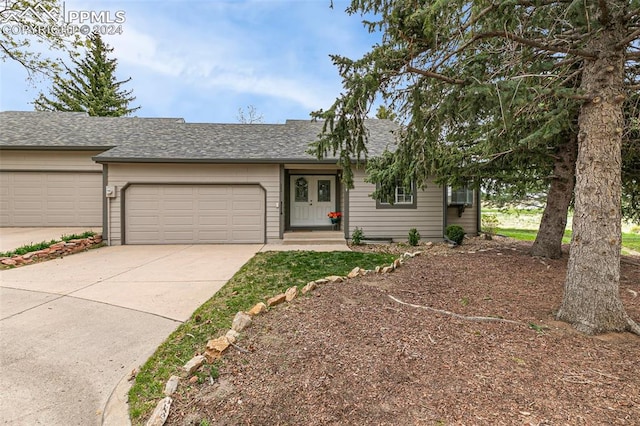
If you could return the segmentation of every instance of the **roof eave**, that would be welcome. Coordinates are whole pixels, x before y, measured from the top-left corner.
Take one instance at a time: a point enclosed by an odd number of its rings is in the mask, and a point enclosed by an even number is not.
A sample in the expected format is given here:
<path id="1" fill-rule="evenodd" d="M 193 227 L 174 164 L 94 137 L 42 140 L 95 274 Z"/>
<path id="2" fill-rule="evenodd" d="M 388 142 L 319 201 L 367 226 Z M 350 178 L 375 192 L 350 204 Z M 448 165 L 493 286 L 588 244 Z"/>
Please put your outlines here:
<path id="1" fill-rule="evenodd" d="M 266 159 L 245 159 L 199 158 L 165 158 L 143 157 L 117 157 L 95 156 L 91 159 L 99 164 L 114 163 L 166 163 L 164 164 L 179 163 L 222 164 L 276 164 L 287 163 L 310 164 L 336 164 L 337 159 L 326 159 L 322 160 L 305 158 L 288 158 Z"/>

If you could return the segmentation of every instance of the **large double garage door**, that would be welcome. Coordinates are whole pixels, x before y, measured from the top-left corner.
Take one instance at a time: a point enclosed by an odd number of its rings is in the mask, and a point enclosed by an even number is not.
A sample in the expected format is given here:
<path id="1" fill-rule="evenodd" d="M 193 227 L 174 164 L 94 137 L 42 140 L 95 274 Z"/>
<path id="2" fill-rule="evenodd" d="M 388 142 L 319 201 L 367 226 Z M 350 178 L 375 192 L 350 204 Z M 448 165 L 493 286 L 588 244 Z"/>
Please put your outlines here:
<path id="1" fill-rule="evenodd" d="M 9 171 L 0 173 L 0 227 L 60 227 L 77 226 L 98 227 L 102 226 L 102 173 L 64 172 L 35 172 Z"/>
<path id="2" fill-rule="evenodd" d="M 124 189 L 124 214 L 125 244 L 178 244 L 263 243 L 265 239 L 265 192 L 259 185 L 164 184 L 132 184 Z"/>

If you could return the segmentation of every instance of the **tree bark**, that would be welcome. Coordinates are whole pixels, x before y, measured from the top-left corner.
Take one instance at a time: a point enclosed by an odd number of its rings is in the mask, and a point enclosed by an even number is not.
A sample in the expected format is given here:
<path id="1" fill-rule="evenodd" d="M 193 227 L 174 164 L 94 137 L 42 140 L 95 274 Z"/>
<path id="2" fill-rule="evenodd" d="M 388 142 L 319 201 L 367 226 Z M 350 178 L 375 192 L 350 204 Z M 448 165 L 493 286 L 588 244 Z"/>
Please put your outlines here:
<path id="1" fill-rule="evenodd" d="M 531 249 L 531 255 L 554 259 L 562 257 L 562 240 L 566 226 L 568 209 L 573 195 L 575 176 L 575 169 L 578 143 L 576 135 L 570 135 L 565 143 L 560 146 L 557 153 L 558 159 L 554 162 L 553 175 L 547 197 L 547 202 L 543 214 L 538 233 Z"/>
<path id="2" fill-rule="evenodd" d="M 575 207 L 573 222 L 573 232 L 563 300 L 556 318 L 570 323 L 580 331 L 589 334 L 638 329 L 625 312 L 619 294 L 621 234 L 621 147 L 624 122 L 621 97 L 624 87 L 624 49 L 614 47 L 624 36 L 623 11 L 594 35 L 587 45 L 589 50 L 598 54 L 597 60 L 585 60 L 580 88 L 593 99 L 582 106 L 579 116 L 578 154 L 576 164 Z M 618 10 L 626 9 L 617 1 Z"/>

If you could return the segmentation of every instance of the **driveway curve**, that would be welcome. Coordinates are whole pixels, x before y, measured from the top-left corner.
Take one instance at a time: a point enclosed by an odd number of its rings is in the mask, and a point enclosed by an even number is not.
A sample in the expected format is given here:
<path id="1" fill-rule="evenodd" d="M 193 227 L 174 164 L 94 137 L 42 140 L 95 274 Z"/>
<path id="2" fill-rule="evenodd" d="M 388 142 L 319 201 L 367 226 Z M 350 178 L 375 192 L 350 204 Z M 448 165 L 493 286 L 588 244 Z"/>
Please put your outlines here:
<path id="1" fill-rule="evenodd" d="M 142 364 L 178 325 L 189 318 L 195 309 L 207 300 L 227 282 L 240 267 L 261 249 L 262 245 L 164 245 L 160 246 L 127 246 L 107 247 L 24 267 L 0 271 L 0 399 L 0 423 L 15 425 L 96 425 L 101 423 L 103 408 L 117 384 L 135 368 Z"/>

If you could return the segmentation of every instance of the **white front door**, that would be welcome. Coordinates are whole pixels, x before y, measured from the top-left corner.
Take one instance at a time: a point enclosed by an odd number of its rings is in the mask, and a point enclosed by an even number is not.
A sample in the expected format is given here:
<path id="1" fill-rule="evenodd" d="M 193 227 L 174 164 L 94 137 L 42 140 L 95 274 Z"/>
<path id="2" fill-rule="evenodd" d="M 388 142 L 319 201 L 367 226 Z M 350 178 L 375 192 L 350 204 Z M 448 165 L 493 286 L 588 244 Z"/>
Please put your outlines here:
<path id="1" fill-rule="evenodd" d="M 336 202 L 336 181 L 335 176 L 325 175 L 290 175 L 290 196 L 291 204 L 290 225 L 294 227 L 299 226 L 330 226 L 331 223 L 327 213 L 335 210 Z"/>

